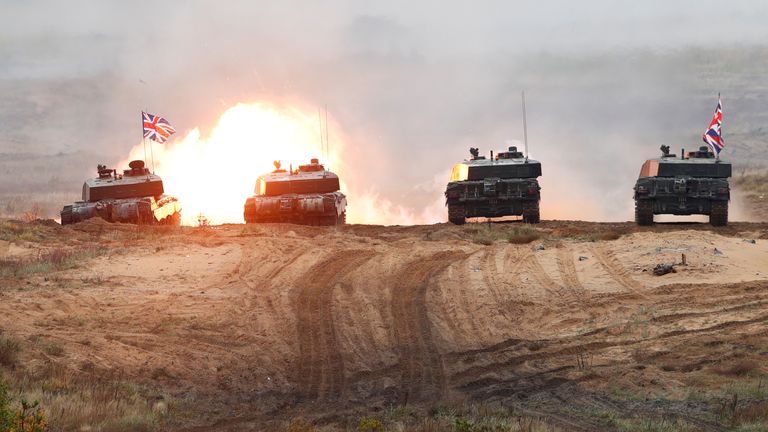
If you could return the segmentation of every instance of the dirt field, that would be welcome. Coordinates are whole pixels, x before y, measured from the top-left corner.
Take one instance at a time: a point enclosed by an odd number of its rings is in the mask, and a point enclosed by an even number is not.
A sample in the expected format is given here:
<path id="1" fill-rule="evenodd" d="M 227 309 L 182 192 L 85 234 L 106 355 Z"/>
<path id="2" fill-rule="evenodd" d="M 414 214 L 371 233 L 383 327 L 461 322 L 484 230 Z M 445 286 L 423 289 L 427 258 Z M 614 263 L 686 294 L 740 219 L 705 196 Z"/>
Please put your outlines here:
<path id="1" fill-rule="evenodd" d="M 23 345 L 13 374 L 33 376 L 53 363 L 73 375 L 136 383 L 154 411 L 162 400 L 163 430 L 276 430 L 298 417 L 321 427 L 356 429 L 361 418 L 380 419 L 385 425 L 410 424 L 409 418 L 393 418 L 393 407 L 414 407 L 410 417 L 435 415 L 443 407 L 481 406 L 506 410 L 514 418 L 531 418 L 561 430 L 637 430 L 648 422 L 689 430 L 719 430 L 768 423 L 768 233 L 768 224 L 736 223 L 719 230 L 704 224 L 672 224 L 640 229 L 631 224 L 547 221 L 532 231 L 514 223 L 398 227 L 354 226 L 328 228 L 279 225 L 196 228 L 140 228 L 91 221 L 66 228 L 50 223 L 4 222 L 0 250 L 5 269 L 0 280 L 0 330 Z M 79 258 L 75 264 L 37 271 L 26 268 L 59 250 Z M 688 265 L 676 265 L 677 272 L 656 277 L 651 270 L 659 263 L 679 263 L 684 253 Z"/>

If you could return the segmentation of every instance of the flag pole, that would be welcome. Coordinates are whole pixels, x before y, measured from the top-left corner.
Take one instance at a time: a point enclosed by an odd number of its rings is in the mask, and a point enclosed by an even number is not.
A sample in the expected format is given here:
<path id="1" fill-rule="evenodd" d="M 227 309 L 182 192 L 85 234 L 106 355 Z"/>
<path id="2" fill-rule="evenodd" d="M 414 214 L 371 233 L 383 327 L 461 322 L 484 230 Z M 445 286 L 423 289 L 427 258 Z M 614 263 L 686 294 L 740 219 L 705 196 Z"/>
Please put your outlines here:
<path id="1" fill-rule="evenodd" d="M 144 111 L 142 111 L 141 121 L 142 131 L 142 135 L 144 154 L 144 159 L 146 162 L 147 157 L 146 150 L 146 138 L 144 135 Z"/>
<path id="2" fill-rule="evenodd" d="M 328 112 L 327 103 L 325 106 L 325 127 L 326 137 L 325 141 L 326 147 L 326 152 L 325 156 L 326 162 L 329 162 L 328 157 L 329 159 L 329 142 L 328 121 Z"/>
<path id="3" fill-rule="evenodd" d="M 150 152 L 152 168 L 152 174 L 155 174 L 155 169 L 153 151 L 153 140 L 150 140 Z M 146 155 L 145 156 L 146 158 Z"/>

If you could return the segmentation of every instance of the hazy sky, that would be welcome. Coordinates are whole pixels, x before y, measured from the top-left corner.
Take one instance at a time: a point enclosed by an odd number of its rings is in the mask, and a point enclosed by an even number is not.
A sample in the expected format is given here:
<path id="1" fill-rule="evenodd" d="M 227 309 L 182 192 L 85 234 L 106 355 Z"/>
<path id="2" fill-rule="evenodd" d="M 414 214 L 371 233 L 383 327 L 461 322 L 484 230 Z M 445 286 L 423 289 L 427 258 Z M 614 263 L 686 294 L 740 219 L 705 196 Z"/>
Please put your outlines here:
<path id="1" fill-rule="evenodd" d="M 483 152 L 521 138 L 519 96 L 523 88 L 528 93 L 531 152 L 544 164 L 544 197 L 558 217 L 630 218 L 631 186 L 642 158 L 655 156 L 660 143 L 695 147 L 714 107 L 718 90 L 724 93 L 727 132 L 755 136 L 755 124 L 762 122 L 768 80 L 765 75 L 768 34 L 768 1 L 476 1 L 468 2 L 356 1 L 144 1 L 1 1 L 0 13 L 0 144 L 6 152 L 30 151 L 45 154 L 79 151 L 106 153 L 117 159 L 137 143 L 137 112 L 144 108 L 163 113 L 181 130 L 210 127 L 225 109 L 237 103 L 280 98 L 299 98 L 310 104 L 326 105 L 354 143 L 349 150 L 350 184 L 404 206 L 416 216 L 440 199 L 449 165 L 465 157 L 469 146 L 479 146 Z M 568 187 L 585 189 L 591 214 L 572 199 Z M 610 185 L 608 201 L 595 184 Z M 84 137 L 81 121 L 86 117 L 90 125 Z"/>

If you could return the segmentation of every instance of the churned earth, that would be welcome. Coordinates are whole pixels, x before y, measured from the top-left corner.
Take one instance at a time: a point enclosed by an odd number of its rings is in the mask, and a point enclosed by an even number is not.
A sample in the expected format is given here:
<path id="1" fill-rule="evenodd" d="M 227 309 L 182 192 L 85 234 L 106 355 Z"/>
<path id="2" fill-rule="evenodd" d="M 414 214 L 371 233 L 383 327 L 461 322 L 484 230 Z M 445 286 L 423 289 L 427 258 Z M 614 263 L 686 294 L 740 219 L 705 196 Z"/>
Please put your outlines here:
<path id="1" fill-rule="evenodd" d="M 0 251 L 5 268 L 0 281 L 0 330 L 21 343 L 19 369 L 31 375 L 54 364 L 76 376 L 118 379 L 150 389 L 147 405 L 164 401 L 162 430 L 279 430 L 298 417 L 326 428 L 356 428 L 360 418 L 382 418 L 394 407 L 412 407 L 427 416 L 438 407 L 474 404 L 502 408 L 560 430 L 610 430 L 650 419 L 693 430 L 723 430 L 767 421 L 768 377 L 768 223 L 733 223 L 717 230 L 705 224 L 661 224 L 641 229 L 630 223 L 546 221 L 532 229 L 516 222 L 396 227 L 351 225 L 335 228 L 273 224 L 256 226 L 230 225 L 196 228 L 138 227 L 90 221 L 64 228 L 55 224 L 5 221 Z M 79 259 L 75 264 L 28 271 L 23 267 L 51 257 L 57 251 Z M 653 267 L 672 263 L 676 272 L 656 277 Z M 54 353 L 39 348 L 41 339 L 61 347 Z"/>

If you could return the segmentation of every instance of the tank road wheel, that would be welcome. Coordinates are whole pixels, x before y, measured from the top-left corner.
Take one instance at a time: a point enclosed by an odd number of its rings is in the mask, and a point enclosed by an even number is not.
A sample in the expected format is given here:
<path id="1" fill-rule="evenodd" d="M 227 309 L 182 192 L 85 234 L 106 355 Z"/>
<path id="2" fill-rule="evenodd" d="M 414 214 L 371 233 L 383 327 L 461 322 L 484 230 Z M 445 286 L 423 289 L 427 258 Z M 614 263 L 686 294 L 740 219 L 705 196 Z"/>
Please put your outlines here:
<path id="1" fill-rule="evenodd" d="M 711 203 L 710 222 L 711 226 L 726 226 L 728 222 L 728 201 L 716 201 Z"/>
<path id="2" fill-rule="evenodd" d="M 461 205 L 454 205 L 448 204 L 448 218 L 450 222 L 456 225 L 463 225 L 466 221 L 466 210 L 465 206 Z"/>
<path id="3" fill-rule="evenodd" d="M 524 223 L 536 224 L 540 222 L 540 215 L 539 202 L 525 201 L 527 202 L 523 202 L 523 210 L 522 219 Z"/>
<path id="4" fill-rule="evenodd" d="M 654 221 L 653 220 L 654 213 L 653 212 L 653 202 L 649 200 L 635 200 L 635 220 L 637 225 L 642 226 L 648 226 L 653 225 Z"/>
<path id="5" fill-rule="evenodd" d="M 64 207 L 60 214 L 61 218 L 61 225 L 65 225 L 72 224 L 73 222 L 73 216 L 72 207 L 73 206 L 69 205 Z"/>

